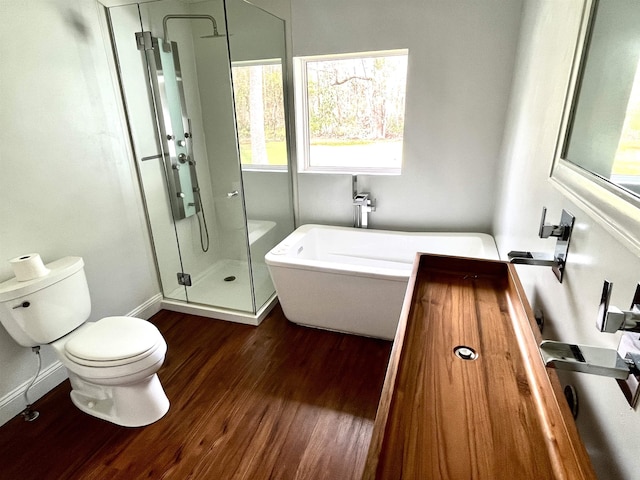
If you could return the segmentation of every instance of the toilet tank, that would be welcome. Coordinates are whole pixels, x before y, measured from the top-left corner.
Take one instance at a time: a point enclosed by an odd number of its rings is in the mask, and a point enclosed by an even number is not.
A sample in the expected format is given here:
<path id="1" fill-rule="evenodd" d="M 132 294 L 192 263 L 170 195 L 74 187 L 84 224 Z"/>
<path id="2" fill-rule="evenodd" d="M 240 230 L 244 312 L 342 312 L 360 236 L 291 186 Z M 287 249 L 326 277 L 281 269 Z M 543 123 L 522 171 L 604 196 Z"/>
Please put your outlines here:
<path id="1" fill-rule="evenodd" d="M 66 257 L 46 265 L 50 271 L 47 275 L 32 280 L 20 282 L 13 278 L 0 284 L 0 322 L 17 343 L 26 347 L 48 344 L 72 331 L 88 319 L 91 311 L 90 295 L 84 271 L 84 263 L 81 257 Z"/>

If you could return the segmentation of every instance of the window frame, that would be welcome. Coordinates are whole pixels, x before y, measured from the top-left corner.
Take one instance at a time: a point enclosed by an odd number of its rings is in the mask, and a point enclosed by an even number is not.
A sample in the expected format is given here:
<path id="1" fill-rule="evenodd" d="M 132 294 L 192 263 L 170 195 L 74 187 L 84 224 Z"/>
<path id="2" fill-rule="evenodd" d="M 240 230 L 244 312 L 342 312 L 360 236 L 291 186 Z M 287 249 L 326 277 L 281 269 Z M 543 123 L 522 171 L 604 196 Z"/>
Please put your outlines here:
<path id="1" fill-rule="evenodd" d="M 409 52 L 408 48 L 399 49 L 331 54 L 301 56 L 293 57 L 296 139 L 296 145 L 298 173 L 345 174 L 390 175 L 388 176 L 402 175 L 402 160 L 400 167 L 314 166 L 310 164 L 310 136 L 309 116 L 307 63 L 311 62 L 379 57 L 406 56 L 408 62 Z M 406 112 L 406 82 L 405 84 L 405 114 Z M 404 151 L 404 130 L 403 132 L 402 142 Z"/>

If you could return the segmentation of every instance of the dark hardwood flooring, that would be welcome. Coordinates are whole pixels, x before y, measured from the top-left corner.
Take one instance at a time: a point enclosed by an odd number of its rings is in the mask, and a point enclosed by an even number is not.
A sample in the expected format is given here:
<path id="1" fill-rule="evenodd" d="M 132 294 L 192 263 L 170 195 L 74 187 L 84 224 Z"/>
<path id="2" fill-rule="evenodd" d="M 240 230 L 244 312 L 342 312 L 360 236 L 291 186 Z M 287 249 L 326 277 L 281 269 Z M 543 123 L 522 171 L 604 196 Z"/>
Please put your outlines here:
<path id="1" fill-rule="evenodd" d="M 143 428 L 120 427 L 84 414 L 74 406 L 68 396 L 70 387 L 68 380 L 34 404 L 41 416 L 30 424 L 18 416 L 0 428 L 0 479 L 46 479 L 320 479 L 345 480 L 361 478 L 391 346 L 388 342 L 300 327 L 287 321 L 278 305 L 258 328 L 167 311 L 160 312 L 151 320 L 162 332 L 168 344 L 167 359 L 158 374 L 171 403 L 170 411 L 160 421 Z"/>

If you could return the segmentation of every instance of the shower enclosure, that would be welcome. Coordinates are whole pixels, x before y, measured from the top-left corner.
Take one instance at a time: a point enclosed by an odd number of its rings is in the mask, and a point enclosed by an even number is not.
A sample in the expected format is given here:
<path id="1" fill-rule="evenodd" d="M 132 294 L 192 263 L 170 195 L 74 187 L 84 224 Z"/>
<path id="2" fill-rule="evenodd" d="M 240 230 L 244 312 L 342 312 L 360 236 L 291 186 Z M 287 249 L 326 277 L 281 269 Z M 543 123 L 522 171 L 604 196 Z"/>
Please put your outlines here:
<path id="1" fill-rule="evenodd" d="M 107 11 L 136 164 L 142 191 L 166 308 L 248 323 L 258 324 L 275 300 L 275 292 L 263 256 L 294 229 L 284 86 L 286 75 L 284 24 L 282 20 L 242 0 L 217 0 L 198 2 L 161 0 L 111 7 Z"/>

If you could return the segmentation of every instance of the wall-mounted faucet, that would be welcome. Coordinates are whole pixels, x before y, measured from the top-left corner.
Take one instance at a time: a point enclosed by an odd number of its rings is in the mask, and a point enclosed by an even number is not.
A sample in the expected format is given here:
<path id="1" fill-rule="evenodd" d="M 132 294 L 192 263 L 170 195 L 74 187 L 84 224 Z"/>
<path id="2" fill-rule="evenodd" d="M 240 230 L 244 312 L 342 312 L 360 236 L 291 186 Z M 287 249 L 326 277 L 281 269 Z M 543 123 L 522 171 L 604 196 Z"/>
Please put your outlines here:
<path id="1" fill-rule="evenodd" d="M 627 400 L 632 407 L 636 406 L 640 393 L 640 340 L 637 335 L 626 333 L 623 337 L 617 350 L 552 341 L 543 341 L 540 346 L 542 358 L 546 366 L 559 369 L 611 377 L 616 379 Z"/>
<path id="2" fill-rule="evenodd" d="M 369 192 L 358 192 L 357 183 L 357 175 L 352 175 L 352 204 L 354 207 L 354 228 L 368 228 L 368 213 L 375 212 L 376 208 L 375 199 L 372 199 Z"/>
<path id="3" fill-rule="evenodd" d="M 508 254 L 509 262 L 516 264 L 520 264 L 544 266 L 551 266 L 553 271 L 560 283 L 562 283 L 568 250 L 572 231 L 575 221 L 575 217 L 570 213 L 565 210 L 562 211 L 561 222 L 557 225 L 545 224 L 546 211 L 546 207 L 543 207 L 541 220 L 538 233 L 540 238 L 557 237 L 556 247 L 554 254 L 524 251 L 510 251 Z"/>
<path id="4" fill-rule="evenodd" d="M 624 360 L 616 350 L 592 346 L 580 345 L 547 340 L 540 343 L 541 353 L 546 366 L 560 369 L 611 377 L 625 380 L 633 368 L 636 372 L 640 374 L 640 363 L 636 365 L 636 361 L 640 362 L 640 353 L 636 357 L 635 361 L 632 356 Z"/>
<path id="5" fill-rule="evenodd" d="M 640 396 L 640 338 L 638 324 L 640 320 L 640 283 L 638 286 L 629 312 L 609 306 L 612 283 L 605 281 L 598 314 L 597 327 L 601 332 L 615 332 L 619 330 L 630 330 L 623 334 L 617 350 L 552 341 L 543 341 L 540 345 L 540 351 L 546 366 L 555 368 L 616 378 L 620 387 L 631 406 L 635 407 Z"/>

